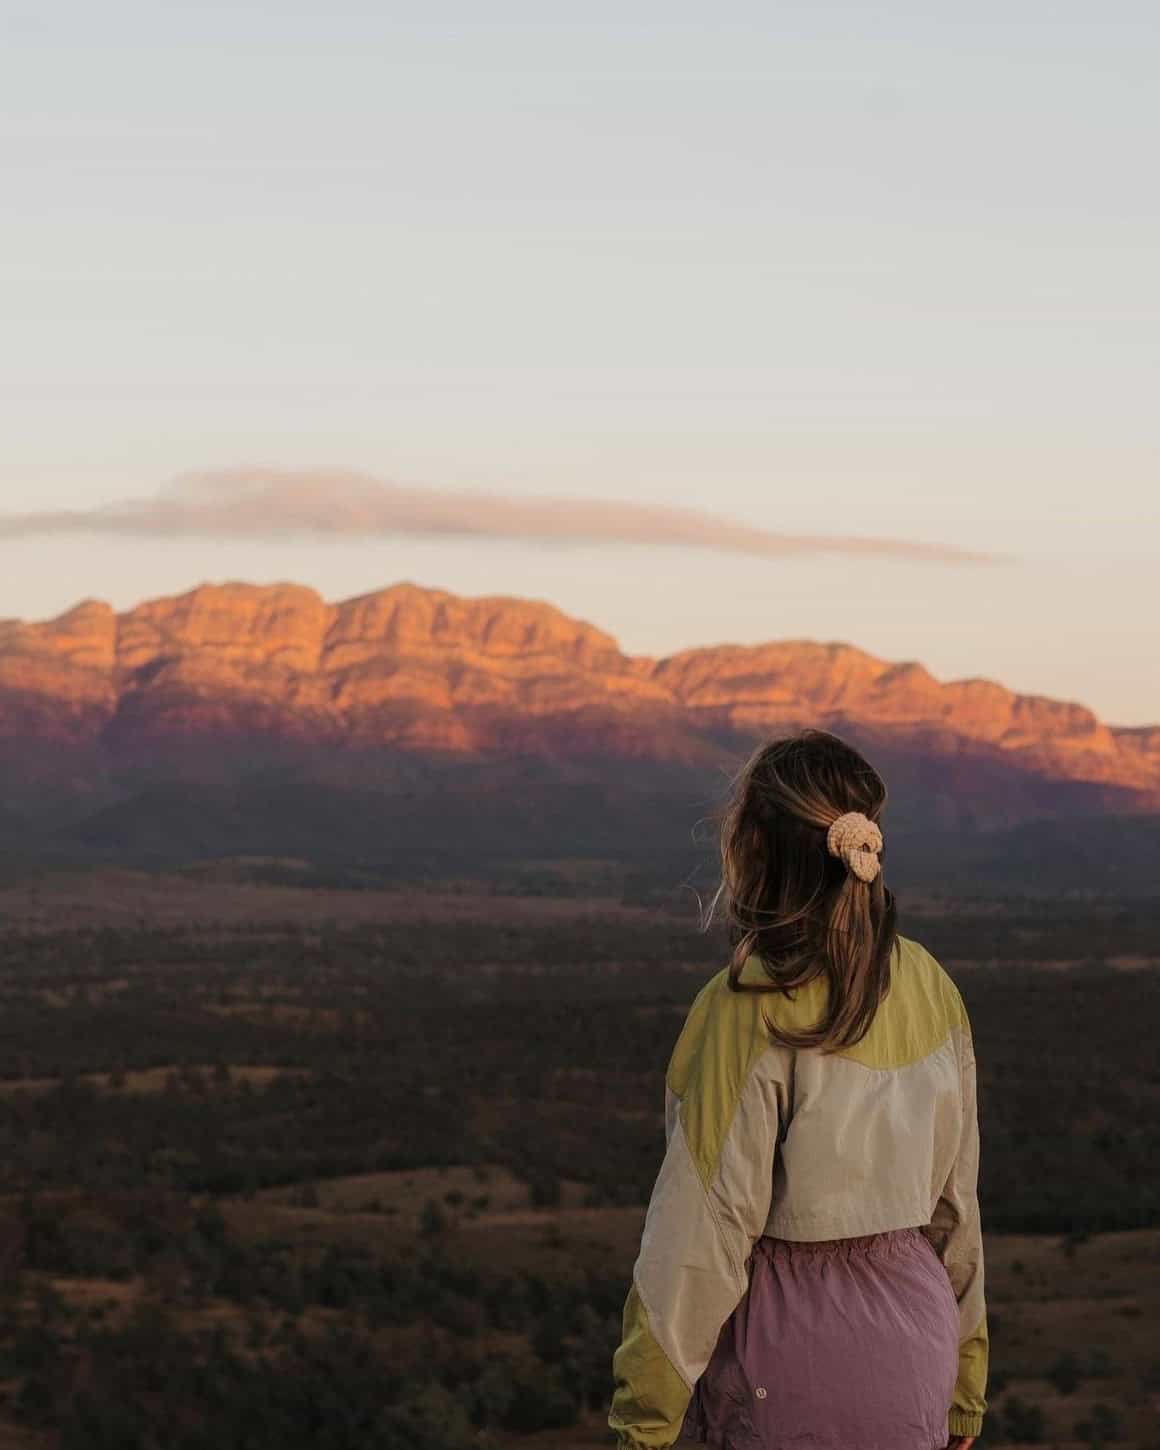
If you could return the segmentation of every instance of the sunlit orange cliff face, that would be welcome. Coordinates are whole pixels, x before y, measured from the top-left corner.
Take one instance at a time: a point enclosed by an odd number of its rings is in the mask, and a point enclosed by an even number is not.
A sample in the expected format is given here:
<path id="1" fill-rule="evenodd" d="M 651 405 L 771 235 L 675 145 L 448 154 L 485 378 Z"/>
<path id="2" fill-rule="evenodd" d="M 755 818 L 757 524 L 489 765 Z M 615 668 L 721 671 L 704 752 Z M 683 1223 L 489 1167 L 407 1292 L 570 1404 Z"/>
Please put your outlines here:
<path id="1" fill-rule="evenodd" d="M 328 750 L 377 748 L 466 756 L 517 752 L 565 761 L 586 756 L 710 766 L 723 746 L 787 725 L 855 726 L 881 740 L 916 741 L 935 758 L 1001 761 L 1036 777 L 1108 787 L 1145 807 L 1160 801 L 1160 727 L 1115 730 L 1080 705 L 1017 694 L 984 679 L 939 683 L 918 663 L 885 663 L 847 644 L 800 641 L 693 649 L 661 659 L 627 656 L 609 635 L 546 604 L 502 597 L 468 599 L 405 583 L 333 605 L 301 585 L 209 585 L 118 614 L 103 602 L 86 601 L 49 623 L 0 622 L 0 743 L 6 751 L 84 748 L 119 757 L 166 743 L 237 739 L 291 742 Z"/>

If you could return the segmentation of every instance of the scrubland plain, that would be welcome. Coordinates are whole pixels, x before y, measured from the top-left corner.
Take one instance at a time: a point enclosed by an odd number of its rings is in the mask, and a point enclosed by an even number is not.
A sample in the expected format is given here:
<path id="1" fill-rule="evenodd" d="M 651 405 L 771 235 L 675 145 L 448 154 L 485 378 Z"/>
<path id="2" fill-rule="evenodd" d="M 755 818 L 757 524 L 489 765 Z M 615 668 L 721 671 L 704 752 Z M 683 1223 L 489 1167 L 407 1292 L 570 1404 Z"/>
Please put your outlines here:
<path id="1" fill-rule="evenodd" d="M 269 862 L 184 873 L 10 871 L 2 887 L 0 1125 L 0 1447 L 21 1450 L 381 1447 L 415 1450 L 584 1450 L 604 1445 L 610 1359 L 647 1197 L 663 1151 L 661 1080 L 667 1056 L 692 994 L 724 960 L 721 936 L 699 930 L 694 899 L 666 880 L 551 867 L 528 895 L 526 878 L 361 890 L 269 884 Z M 959 981 L 972 1015 L 979 1059 L 993 1373 L 986 1445 L 1160 1447 L 1160 1191 L 1156 1179 L 1160 1074 L 1153 1045 L 1160 969 L 1154 914 L 1138 901 L 946 901 L 928 897 L 904 902 L 903 931 L 926 942 Z"/>

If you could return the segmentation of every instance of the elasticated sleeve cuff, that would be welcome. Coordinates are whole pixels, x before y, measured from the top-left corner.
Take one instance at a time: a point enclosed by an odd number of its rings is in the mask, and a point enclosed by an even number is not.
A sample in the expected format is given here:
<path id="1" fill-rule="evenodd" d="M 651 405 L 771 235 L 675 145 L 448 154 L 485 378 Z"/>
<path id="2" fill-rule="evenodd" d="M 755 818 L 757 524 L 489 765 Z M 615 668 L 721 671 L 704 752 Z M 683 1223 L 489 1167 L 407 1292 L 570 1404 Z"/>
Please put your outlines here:
<path id="1" fill-rule="evenodd" d="M 948 1416 L 948 1431 L 950 1435 L 965 1436 L 978 1436 L 982 1431 L 983 1413 L 973 1413 L 957 1409 L 951 1409 Z"/>

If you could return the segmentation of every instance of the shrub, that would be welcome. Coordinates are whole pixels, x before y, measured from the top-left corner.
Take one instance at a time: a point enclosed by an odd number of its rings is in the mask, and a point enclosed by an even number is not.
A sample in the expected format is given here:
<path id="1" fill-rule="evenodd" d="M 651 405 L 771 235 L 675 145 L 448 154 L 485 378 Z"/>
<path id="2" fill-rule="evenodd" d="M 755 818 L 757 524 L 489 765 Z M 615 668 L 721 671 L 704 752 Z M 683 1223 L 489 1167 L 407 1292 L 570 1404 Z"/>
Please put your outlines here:
<path id="1" fill-rule="evenodd" d="M 1046 1429 L 1046 1418 L 1040 1406 L 1026 1402 L 1016 1396 L 1010 1396 L 1003 1407 L 1003 1427 L 1007 1438 L 1017 1443 L 1026 1443 L 1037 1444 L 1043 1441 Z"/>
<path id="2" fill-rule="evenodd" d="M 1074 1428 L 1077 1438 L 1092 1447 L 1101 1447 L 1109 1443 L 1123 1439 L 1123 1426 L 1121 1418 L 1115 1409 L 1103 1403 L 1093 1404 L 1089 1418 L 1077 1421 Z"/>
<path id="3" fill-rule="evenodd" d="M 561 1187 L 559 1179 L 553 1174 L 543 1173 L 530 1178 L 530 1196 L 532 1206 L 539 1208 L 558 1207 L 561 1201 Z"/>
<path id="4" fill-rule="evenodd" d="M 1082 1378 L 1079 1365 L 1074 1354 L 1068 1351 L 1058 1357 L 1047 1372 L 1047 1378 L 1061 1395 L 1071 1394 L 1078 1388 Z"/>
<path id="5" fill-rule="evenodd" d="M 1089 1377 L 1105 1378 L 1112 1374 L 1114 1367 L 1109 1352 L 1101 1347 L 1093 1347 L 1088 1350 L 1083 1371 Z"/>

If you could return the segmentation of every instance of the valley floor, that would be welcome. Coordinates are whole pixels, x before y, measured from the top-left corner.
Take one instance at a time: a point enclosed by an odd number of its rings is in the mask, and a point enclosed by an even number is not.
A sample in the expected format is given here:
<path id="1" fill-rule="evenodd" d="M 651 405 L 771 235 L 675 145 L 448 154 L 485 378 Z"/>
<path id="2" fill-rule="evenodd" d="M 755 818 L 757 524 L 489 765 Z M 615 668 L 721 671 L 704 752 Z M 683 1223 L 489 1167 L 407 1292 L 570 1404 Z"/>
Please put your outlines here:
<path id="1" fill-rule="evenodd" d="M 723 947 L 681 899 L 575 882 L 576 894 L 529 896 L 461 881 L 426 890 L 363 891 L 115 873 L 11 880 L 0 891 L 0 1268 L 0 1450 L 592 1450 L 605 1445 L 611 1354 L 663 1139 L 660 1086 L 670 1047 L 695 990 L 721 964 Z M 978 1055 L 992 1373 L 985 1447 L 1030 1444 L 1160 1450 L 1160 1087 L 1151 1028 L 1160 996 L 1155 913 L 1130 902 L 921 902 L 911 903 L 904 930 L 931 945 L 958 981 L 970 1008 Z"/>

